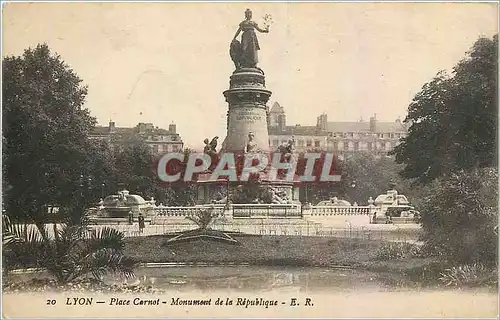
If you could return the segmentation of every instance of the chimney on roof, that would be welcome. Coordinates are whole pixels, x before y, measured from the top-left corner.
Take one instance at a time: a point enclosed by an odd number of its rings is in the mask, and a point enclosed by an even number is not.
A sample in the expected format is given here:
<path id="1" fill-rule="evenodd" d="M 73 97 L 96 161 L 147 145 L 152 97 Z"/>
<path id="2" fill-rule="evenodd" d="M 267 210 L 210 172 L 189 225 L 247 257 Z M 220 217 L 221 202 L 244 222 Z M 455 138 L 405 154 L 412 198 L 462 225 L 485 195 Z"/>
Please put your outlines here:
<path id="1" fill-rule="evenodd" d="M 169 124 L 169 131 L 170 133 L 174 133 L 175 135 L 176 131 L 176 124 L 172 123 L 173 124 Z"/>
<path id="2" fill-rule="evenodd" d="M 280 131 L 286 131 L 286 116 L 285 114 L 281 114 L 279 115 L 278 116 L 278 126 Z"/>
<path id="3" fill-rule="evenodd" d="M 108 128 L 110 133 L 115 131 L 115 122 L 110 120 L 109 122 L 109 126 Z"/>
<path id="4" fill-rule="evenodd" d="M 322 131 L 325 132 L 327 131 L 327 115 L 328 114 L 324 113 L 317 117 L 317 128 Z"/>
<path id="5" fill-rule="evenodd" d="M 370 130 L 371 132 L 375 132 L 376 130 L 376 115 L 375 113 L 373 117 L 370 117 Z"/>

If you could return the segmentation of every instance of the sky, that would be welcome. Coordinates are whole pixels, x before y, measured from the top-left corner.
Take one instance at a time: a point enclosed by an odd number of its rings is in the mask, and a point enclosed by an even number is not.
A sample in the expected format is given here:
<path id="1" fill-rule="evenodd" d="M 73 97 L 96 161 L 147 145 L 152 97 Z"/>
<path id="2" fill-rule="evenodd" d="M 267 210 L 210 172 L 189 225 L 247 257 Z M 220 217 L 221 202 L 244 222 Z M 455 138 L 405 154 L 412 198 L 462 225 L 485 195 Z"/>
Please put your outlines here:
<path id="1" fill-rule="evenodd" d="M 491 37 L 498 32 L 498 5 L 493 3 L 143 3 L 9 3 L 3 5 L 3 55 L 21 55 L 26 48 L 45 42 L 80 76 L 89 89 L 85 106 L 102 126 L 113 120 L 119 126 L 134 126 L 139 122 L 151 122 L 166 129 L 172 121 L 188 147 L 200 148 L 204 137 L 225 136 L 227 104 L 222 94 L 229 86 L 229 77 L 234 69 L 229 53 L 229 45 L 246 8 L 252 9 L 254 20 L 262 26 L 264 14 L 271 14 L 273 22 L 269 34 L 258 34 L 260 46 L 259 65 L 266 73 L 266 87 L 273 92 L 269 105 L 277 101 L 285 108 L 288 124 L 316 125 L 316 117 L 325 111 L 329 121 L 349 121 L 366 120 L 375 113 L 380 121 L 393 121 L 399 117 L 404 118 L 409 104 L 416 93 L 440 70 L 450 70 L 481 36 Z"/>

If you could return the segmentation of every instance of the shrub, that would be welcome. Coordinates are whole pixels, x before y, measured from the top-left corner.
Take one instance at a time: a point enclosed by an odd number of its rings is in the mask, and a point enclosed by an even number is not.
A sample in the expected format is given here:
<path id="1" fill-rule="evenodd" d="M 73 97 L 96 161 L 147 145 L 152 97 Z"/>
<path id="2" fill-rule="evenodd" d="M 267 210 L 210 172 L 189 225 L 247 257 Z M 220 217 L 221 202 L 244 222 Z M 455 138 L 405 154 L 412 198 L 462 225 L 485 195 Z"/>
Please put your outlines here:
<path id="1" fill-rule="evenodd" d="M 389 243 L 384 243 L 378 248 L 376 252 L 376 256 L 375 256 L 377 260 L 384 260 L 405 259 L 409 258 L 418 257 L 422 255 L 421 247 L 415 244 L 398 242 L 391 242 Z"/>
<path id="2" fill-rule="evenodd" d="M 441 255 L 450 262 L 465 264 L 479 262 L 487 264 L 494 264 L 497 260 L 497 250 L 498 236 L 496 230 L 498 223 L 498 171 L 493 168 L 483 168 L 469 171 L 454 173 L 433 183 L 428 190 L 429 194 L 425 198 L 424 205 L 421 210 L 421 221 L 424 232 L 423 239 L 426 243 L 425 247 L 434 254 Z"/>
<path id="3" fill-rule="evenodd" d="M 197 211 L 194 215 L 190 216 L 186 216 L 186 220 L 187 219 L 194 222 L 198 227 L 198 229 L 203 230 L 209 229 L 209 225 L 213 222 L 216 217 L 218 217 L 218 213 L 214 210 L 214 206 L 209 208 L 203 208 Z"/>
<path id="4" fill-rule="evenodd" d="M 450 268 L 441 273 L 441 277 L 439 279 L 447 286 L 460 286 L 458 287 L 466 286 L 471 287 L 476 286 L 491 285 L 495 285 L 497 282 L 497 275 L 496 268 L 492 268 L 486 267 L 482 264 L 478 263 L 463 265 L 455 267 Z"/>
<path id="5" fill-rule="evenodd" d="M 3 238 L 3 243 L 8 245 L 4 254 L 7 270 L 17 267 L 34 267 L 46 269 L 61 285 L 83 277 L 90 275 L 97 279 L 109 272 L 116 272 L 128 277 L 133 276 L 133 268 L 135 264 L 133 260 L 124 256 L 123 252 L 124 246 L 124 234 L 112 228 L 105 227 L 100 230 L 89 230 L 85 223 L 86 219 L 83 217 L 80 224 L 72 224 L 68 222 L 59 227 L 53 224 L 54 235 L 50 237 L 46 225 L 40 224 L 35 227 L 23 226 L 8 223 L 8 218 L 4 218 L 4 225 L 10 229 L 4 229 Z"/>

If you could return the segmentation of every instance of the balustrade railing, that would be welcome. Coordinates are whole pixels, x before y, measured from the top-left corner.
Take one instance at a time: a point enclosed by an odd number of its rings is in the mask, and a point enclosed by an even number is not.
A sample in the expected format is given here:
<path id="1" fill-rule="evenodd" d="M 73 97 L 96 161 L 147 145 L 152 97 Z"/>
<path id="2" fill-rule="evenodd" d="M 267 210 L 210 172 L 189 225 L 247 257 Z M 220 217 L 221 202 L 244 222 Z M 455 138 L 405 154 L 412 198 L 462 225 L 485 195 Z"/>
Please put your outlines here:
<path id="1" fill-rule="evenodd" d="M 155 216 L 158 217 L 183 217 L 190 216 L 194 215 L 203 209 L 208 209 L 213 208 L 214 212 L 222 215 L 224 212 L 224 205 L 201 205 L 199 206 L 178 207 L 170 206 L 159 206 L 154 208 Z"/>
<path id="2" fill-rule="evenodd" d="M 309 216 L 327 216 L 350 215 L 369 215 L 375 211 L 375 207 L 365 206 L 353 206 L 349 207 L 327 206 L 311 206 L 307 208 L 302 208 L 300 204 L 230 204 L 229 211 L 233 218 L 271 217 L 284 218 L 300 218 L 304 215 L 302 211 L 309 211 Z M 156 217 L 182 217 L 194 215 L 202 209 L 207 208 L 211 208 L 220 215 L 223 215 L 226 209 L 226 205 L 215 205 L 210 204 L 185 207 L 163 206 L 158 206 L 153 209 Z"/>
<path id="3" fill-rule="evenodd" d="M 345 215 L 367 215 L 371 213 L 374 209 L 369 206 L 355 206 L 349 207 L 327 206 L 311 206 L 310 208 L 311 212 L 311 216 L 322 216 Z"/>
<path id="4" fill-rule="evenodd" d="M 301 204 L 233 204 L 231 209 L 233 218 L 249 218 L 258 217 L 293 218 L 302 218 Z"/>

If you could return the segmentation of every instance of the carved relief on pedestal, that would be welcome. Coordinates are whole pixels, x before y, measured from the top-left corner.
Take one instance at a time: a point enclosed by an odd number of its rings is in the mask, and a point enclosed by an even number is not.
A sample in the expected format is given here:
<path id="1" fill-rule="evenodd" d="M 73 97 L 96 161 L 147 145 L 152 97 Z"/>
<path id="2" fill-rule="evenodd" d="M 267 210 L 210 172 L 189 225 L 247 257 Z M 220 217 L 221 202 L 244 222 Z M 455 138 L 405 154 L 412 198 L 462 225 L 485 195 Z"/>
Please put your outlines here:
<path id="1" fill-rule="evenodd" d="M 291 203 L 292 199 L 290 192 L 291 192 L 291 188 L 289 187 L 270 186 L 269 189 L 272 195 L 272 203 L 279 204 L 284 204 Z"/>

